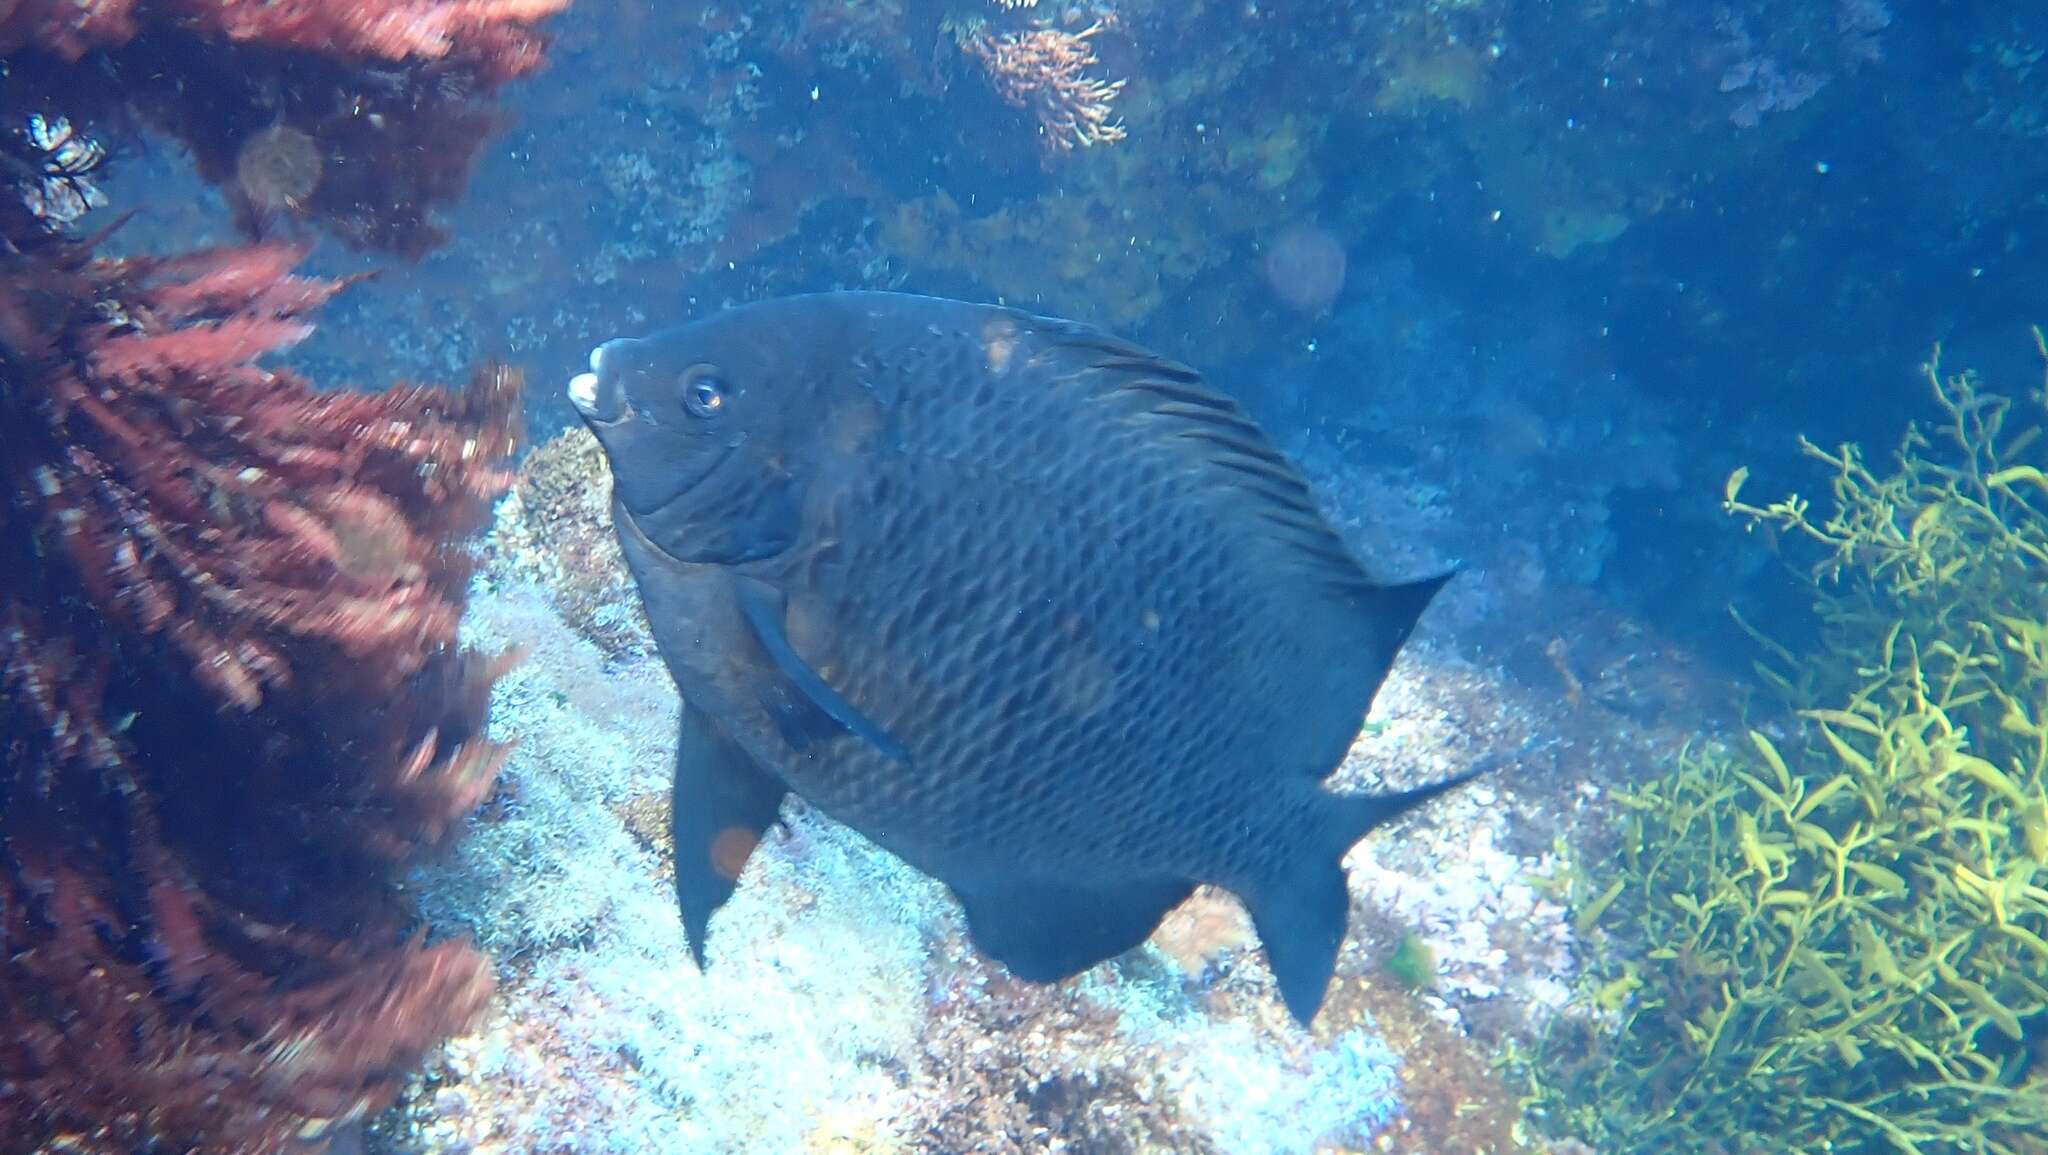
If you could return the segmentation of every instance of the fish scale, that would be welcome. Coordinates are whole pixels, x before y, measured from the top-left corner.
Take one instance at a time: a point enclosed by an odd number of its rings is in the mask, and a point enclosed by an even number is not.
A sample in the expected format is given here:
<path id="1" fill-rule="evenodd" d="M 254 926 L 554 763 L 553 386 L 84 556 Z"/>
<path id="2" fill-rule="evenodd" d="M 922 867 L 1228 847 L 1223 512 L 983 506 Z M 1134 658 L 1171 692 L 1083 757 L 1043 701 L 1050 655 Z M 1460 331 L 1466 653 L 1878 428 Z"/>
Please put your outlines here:
<path id="1" fill-rule="evenodd" d="M 680 909 L 700 966 L 711 914 L 731 895 L 733 833 L 757 837 L 792 791 L 948 885 L 963 903 L 975 942 L 1023 979 L 1055 981 L 1139 944 L 1197 883 L 1221 885 L 1245 900 L 1288 1009 L 1306 1024 L 1321 1002 L 1349 916 L 1341 856 L 1370 829 L 1458 781 L 1388 795 L 1339 797 L 1321 786 L 1355 737 L 1381 679 L 1442 578 L 1388 585 L 1371 580 L 1315 509 L 1306 484 L 1240 409 L 1189 369 L 1089 327 L 1008 309 L 899 294 L 835 292 L 748 305 L 663 334 L 602 345 L 570 391 L 613 466 L 616 522 L 664 658 L 686 702 L 675 770 L 676 877 Z"/>
<path id="2" fill-rule="evenodd" d="M 1109 660 L 1116 699 L 1129 708 L 1082 717 L 1062 707 L 1052 683 L 1079 658 L 1059 627 L 1069 618 L 1098 627 L 1106 646 L 1137 639 L 1141 606 L 1119 621 L 1088 604 L 1105 579 L 1085 583 L 1063 574 L 1048 583 L 985 553 L 959 558 L 980 585 L 939 630 L 921 630 L 896 618 L 907 609 L 888 590 L 968 584 L 960 569 L 882 547 L 864 550 L 847 541 L 839 567 L 816 589 L 793 594 L 793 615 L 825 622 L 807 650 L 846 674 L 839 689 L 891 733 L 946 736 L 917 749 L 920 772 L 907 779 L 890 760 L 851 741 L 824 783 L 804 786 L 803 793 L 915 862 L 919 840 L 951 834 L 974 847 L 1027 846 L 1042 856 L 1096 856 L 1096 830 L 1080 829 L 1063 839 L 1058 816 L 1094 806 L 1145 807 L 1169 777 L 1174 742 L 1205 737 L 1220 743 L 1231 735 L 1219 716 L 1189 718 L 1146 692 L 1188 685 L 1204 676 L 1218 636 L 1206 631 L 1162 631 L 1149 647 L 1119 646 Z M 1025 805 L 1019 783 L 1045 772 L 1040 755 L 1056 734 L 1087 747 L 1093 758 L 1064 768 L 1061 793 L 1041 815 Z M 1211 595 L 1181 608 L 1165 601 L 1153 609 L 1168 623 L 1228 609 Z M 1135 541 L 1125 568 L 1170 562 Z M 940 877 L 963 877 L 978 866 L 973 860 L 932 863 Z M 1018 524 L 995 496 L 984 498 L 984 513 L 1001 524 Z M 1135 869 L 1192 870 L 1195 862 L 1129 862 Z M 901 477 L 897 492 L 931 492 L 948 487 Z M 1019 708 L 1004 709 L 982 697 L 993 690 L 1006 693 Z M 924 805 L 904 806 L 904 783 L 924 798 Z M 979 674 L 990 668 L 1022 675 L 998 681 Z M 919 660 L 928 647 L 947 656 L 935 664 Z M 1152 830 L 1145 814 L 1133 827 Z M 978 649 L 972 668 L 962 658 Z M 913 472 L 920 459 L 903 458 Z"/>

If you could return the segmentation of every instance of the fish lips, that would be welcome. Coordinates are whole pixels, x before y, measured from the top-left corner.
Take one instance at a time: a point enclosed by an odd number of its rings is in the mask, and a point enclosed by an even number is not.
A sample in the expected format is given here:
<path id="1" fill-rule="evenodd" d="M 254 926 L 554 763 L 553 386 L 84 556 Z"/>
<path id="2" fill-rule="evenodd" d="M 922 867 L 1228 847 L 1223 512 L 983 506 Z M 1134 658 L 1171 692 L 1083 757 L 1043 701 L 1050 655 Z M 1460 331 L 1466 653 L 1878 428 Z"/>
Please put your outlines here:
<path id="1" fill-rule="evenodd" d="M 630 342 L 620 339 L 603 343 L 592 350 L 589 359 L 590 371 L 575 375 L 569 383 L 567 392 L 571 403 L 586 422 L 594 426 L 614 426 L 632 416 L 632 408 L 621 381 L 622 373 L 607 370 L 606 357 Z"/>

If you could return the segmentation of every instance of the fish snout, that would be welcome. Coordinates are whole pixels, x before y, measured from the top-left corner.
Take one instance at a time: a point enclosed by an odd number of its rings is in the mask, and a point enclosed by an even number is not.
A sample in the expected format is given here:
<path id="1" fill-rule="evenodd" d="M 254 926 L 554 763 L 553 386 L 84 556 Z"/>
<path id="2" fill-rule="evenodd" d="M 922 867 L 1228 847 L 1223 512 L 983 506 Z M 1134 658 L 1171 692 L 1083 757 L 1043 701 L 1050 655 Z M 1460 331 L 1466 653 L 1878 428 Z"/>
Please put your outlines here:
<path id="1" fill-rule="evenodd" d="M 626 341 L 614 340 L 599 345 L 590 352 L 589 371 L 575 375 L 568 385 L 568 395 L 573 405 L 586 421 L 602 424 L 616 423 L 629 415 L 630 405 L 622 383 L 623 374 L 616 365 L 607 365 L 608 354 L 612 354 Z"/>

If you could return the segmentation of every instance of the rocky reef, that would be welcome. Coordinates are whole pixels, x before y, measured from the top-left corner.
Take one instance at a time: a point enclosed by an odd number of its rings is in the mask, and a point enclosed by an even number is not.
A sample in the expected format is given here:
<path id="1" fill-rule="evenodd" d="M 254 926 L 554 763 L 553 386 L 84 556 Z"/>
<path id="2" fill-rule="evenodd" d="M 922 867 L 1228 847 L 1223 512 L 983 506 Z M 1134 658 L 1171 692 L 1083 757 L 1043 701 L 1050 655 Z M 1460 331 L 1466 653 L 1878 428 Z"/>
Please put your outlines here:
<path id="1" fill-rule="evenodd" d="M 374 347 L 315 336 L 304 353 L 343 375 L 452 374 L 485 353 L 568 367 L 600 340 L 677 323 L 729 302 L 822 287 L 906 288 L 1013 303 L 1102 324 L 1200 366 L 1265 420 L 1302 428 L 1320 456 L 1382 462 L 1393 490 L 1509 532 L 1463 534 L 1447 548 L 1514 604 L 1513 588 L 1595 586 L 1666 614 L 1697 606 L 1695 640 L 1715 644 L 1719 610 L 1687 582 L 1695 574 L 1749 580 L 1760 562 L 1719 528 L 1713 504 L 1690 501 L 1789 423 L 1831 438 L 1876 435 L 1867 415 L 1915 396 L 1900 367 L 1935 339 L 2001 335 L 2043 291 L 2037 268 L 1994 239 L 2040 236 L 2040 86 L 2030 84 L 2048 29 L 2031 9 L 1836 0 L 1696 6 L 1356 0 L 1306 11 L 1203 0 L 646 5 L 594 0 L 560 21 L 559 70 L 522 90 L 505 146 L 484 156 L 481 193 L 458 212 L 475 224 L 416 277 L 363 295 L 361 327 L 389 335 Z M 550 429 L 573 419 L 559 399 L 540 397 L 532 415 Z M 1669 535 L 1690 563 L 1669 567 L 1648 544 Z M 1846 389 L 1873 398 L 1869 407 L 1828 403 Z"/>

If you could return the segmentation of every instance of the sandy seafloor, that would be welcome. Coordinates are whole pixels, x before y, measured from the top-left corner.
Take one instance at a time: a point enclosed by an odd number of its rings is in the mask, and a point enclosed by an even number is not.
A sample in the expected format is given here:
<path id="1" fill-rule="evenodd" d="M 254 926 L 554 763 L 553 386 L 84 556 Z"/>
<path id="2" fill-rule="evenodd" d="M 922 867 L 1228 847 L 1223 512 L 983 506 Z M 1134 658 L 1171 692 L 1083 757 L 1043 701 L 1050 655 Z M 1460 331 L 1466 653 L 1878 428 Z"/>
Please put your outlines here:
<path id="1" fill-rule="evenodd" d="M 433 933 L 470 933 L 499 963 L 501 991 L 485 1024 L 454 1041 L 366 1138 L 371 1151 L 434 1153 L 619 1152 L 1180 1152 L 1505 1151 L 1518 1149 L 1514 1094 L 1489 1070 L 1489 1055 L 1564 998 L 1574 967 L 1572 930 L 1546 882 L 1600 786 L 1663 760 L 1682 735 L 1663 733 L 1628 703 L 1657 682 L 1656 647 L 1625 624 L 1613 629 L 1627 657 L 1627 693 L 1608 683 L 1589 634 L 1550 654 L 1555 674 L 1515 677 L 1476 652 L 1457 600 L 1433 611 L 1391 675 L 1335 787 L 1407 786 L 1484 762 L 1494 774 L 1363 842 L 1348 858 L 1355 909 L 1337 980 L 1311 1035 L 1287 1019 L 1235 901 L 1199 891 L 1143 949 L 1054 988 L 1016 982 L 974 953 L 942 888 L 794 800 L 715 922 L 707 975 L 690 963 L 668 880 L 663 833 L 678 700 L 640 625 L 603 524 L 603 479 L 575 474 L 594 459 L 582 454 L 538 456 L 502 511 L 466 625 L 474 646 L 525 646 L 527 658 L 496 690 L 493 731 L 518 743 L 500 791 L 453 853 L 414 880 Z M 1402 935 L 1418 936 L 1434 956 L 1435 978 L 1413 990 L 1384 966 Z M 1584 624 L 1549 606 L 1563 637 Z"/>

